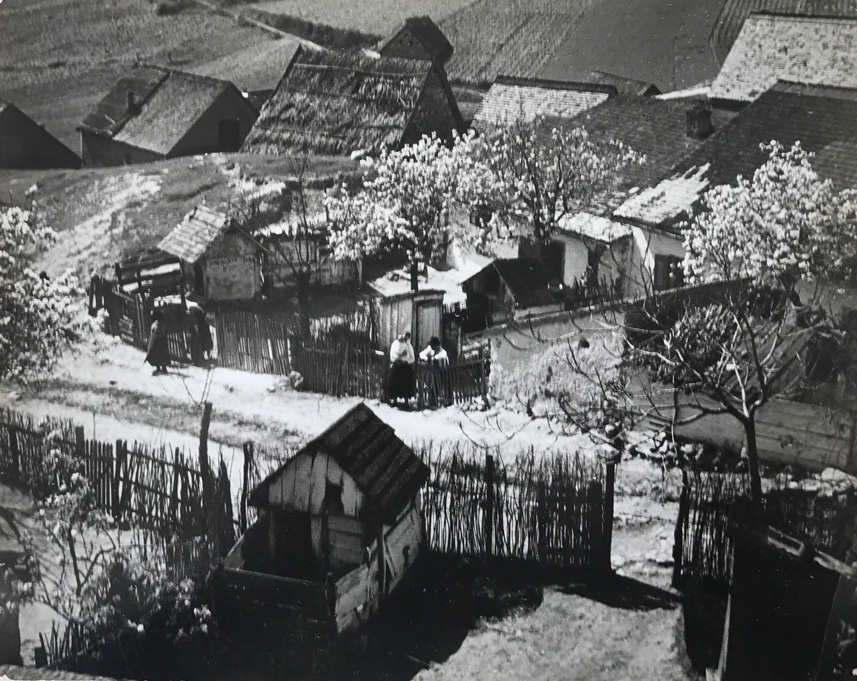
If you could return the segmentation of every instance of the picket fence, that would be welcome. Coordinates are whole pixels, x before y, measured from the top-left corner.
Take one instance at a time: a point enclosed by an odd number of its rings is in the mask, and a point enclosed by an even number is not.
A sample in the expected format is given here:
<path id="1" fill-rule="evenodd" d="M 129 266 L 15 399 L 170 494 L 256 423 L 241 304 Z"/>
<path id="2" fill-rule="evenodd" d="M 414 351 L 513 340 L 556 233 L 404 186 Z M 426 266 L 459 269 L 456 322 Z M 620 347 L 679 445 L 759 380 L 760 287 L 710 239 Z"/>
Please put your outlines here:
<path id="1" fill-rule="evenodd" d="M 615 465 L 589 461 L 576 454 L 537 455 L 532 448 L 518 454 L 510 464 L 504 466 L 502 459 L 475 446 L 456 444 L 450 449 L 427 447 L 417 449 L 432 471 L 423 491 L 422 506 L 427 547 L 434 552 L 506 559 L 528 563 L 547 570 L 580 570 L 605 574 L 609 571 L 612 536 Z"/>

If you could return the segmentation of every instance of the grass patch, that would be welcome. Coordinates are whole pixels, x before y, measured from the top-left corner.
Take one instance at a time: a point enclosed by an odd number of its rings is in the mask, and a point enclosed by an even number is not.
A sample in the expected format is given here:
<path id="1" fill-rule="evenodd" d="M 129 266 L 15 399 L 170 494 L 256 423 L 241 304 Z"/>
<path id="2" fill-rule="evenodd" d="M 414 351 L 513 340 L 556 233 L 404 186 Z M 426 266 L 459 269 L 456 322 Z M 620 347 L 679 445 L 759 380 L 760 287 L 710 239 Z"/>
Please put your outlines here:
<path id="1" fill-rule="evenodd" d="M 278 14 L 256 9 L 243 10 L 240 16 L 250 18 L 282 31 L 316 43 L 325 47 L 338 50 L 349 50 L 373 47 L 381 40 L 381 36 L 372 34 L 357 30 L 337 27 L 326 24 L 289 15 Z"/>

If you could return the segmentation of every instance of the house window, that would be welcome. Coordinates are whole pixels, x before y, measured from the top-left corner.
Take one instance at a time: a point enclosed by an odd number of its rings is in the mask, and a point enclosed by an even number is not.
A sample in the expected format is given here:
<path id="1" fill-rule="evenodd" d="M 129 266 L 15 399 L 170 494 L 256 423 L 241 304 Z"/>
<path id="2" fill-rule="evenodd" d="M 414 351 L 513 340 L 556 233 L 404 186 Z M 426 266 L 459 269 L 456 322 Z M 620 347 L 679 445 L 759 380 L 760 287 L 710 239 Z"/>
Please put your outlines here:
<path id="1" fill-rule="evenodd" d="M 475 206 L 471 208 L 469 218 L 471 224 L 483 229 L 489 224 L 493 215 L 493 211 L 489 208 L 483 205 L 481 206 Z"/>
<path id="2" fill-rule="evenodd" d="M 684 259 L 674 256 L 655 255 L 654 282 L 654 290 L 659 291 L 671 289 L 679 287 L 684 284 L 684 272 L 682 264 Z"/>
<path id="3" fill-rule="evenodd" d="M 550 278 L 554 278 L 563 282 L 563 275 L 565 256 L 565 244 L 560 241 L 553 241 L 544 246 L 542 250 L 542 261 L 545 268 L 545 272 Z"/>
<path id="4" fill-rule="evenodd" d="M 222 152 L 234 152 L 239 150 L 241 145 L 240 132 L 240 124 L 238 119 L 219 120 L 218 129 L 218 149 Z"/>

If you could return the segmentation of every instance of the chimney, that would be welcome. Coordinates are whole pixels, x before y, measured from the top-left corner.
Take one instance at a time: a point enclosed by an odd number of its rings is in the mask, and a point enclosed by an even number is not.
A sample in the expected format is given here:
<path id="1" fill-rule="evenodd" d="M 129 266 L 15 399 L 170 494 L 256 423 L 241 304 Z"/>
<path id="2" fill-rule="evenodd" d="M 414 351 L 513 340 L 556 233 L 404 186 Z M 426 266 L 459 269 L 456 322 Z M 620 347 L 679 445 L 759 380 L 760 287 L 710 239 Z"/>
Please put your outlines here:
<path id="1" fill-rule="evenodd" d="M 710 135 L 714 129 L 712 123 L 712 111 L 707 105 L 699 104 L 686 111 L 687 131 L 688 138 L 703 139 Z"/>
<path id="2" fill-rule="evenodd" d="M 133 91 L 129 90 L 127 93 L 127 113 L 134 113 L 136 109 L 136 105 L 135 96 Z"/>

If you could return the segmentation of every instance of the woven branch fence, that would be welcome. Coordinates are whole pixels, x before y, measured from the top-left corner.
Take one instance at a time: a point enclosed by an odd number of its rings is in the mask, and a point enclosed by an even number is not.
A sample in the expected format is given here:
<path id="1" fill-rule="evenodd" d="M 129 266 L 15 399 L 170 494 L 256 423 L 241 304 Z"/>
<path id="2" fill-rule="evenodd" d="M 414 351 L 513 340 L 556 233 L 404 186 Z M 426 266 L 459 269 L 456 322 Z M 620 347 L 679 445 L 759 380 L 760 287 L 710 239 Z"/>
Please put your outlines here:
<path id="1" fill-rule="evenodd" d="M 673 583 L 677 588 L 688 579 L 708 579 L 729 584 L 733 543 L 727 534 L 728 516 L 732 503 L 739 498 L 749 499 L 749 485 L 745 475 L 691 471 L 685 471 L 675 534 Z M 817 548 L 841 560 L 853 560 L 857 551 L 857 493 L 819 494 L 817 489 L 806 486 L 789 487 L 785 480 L 778 478 L 767 482 L 763 503 L 768 522 L 774 527 L 795 537 L 807 539 Z"/>
<path id="2" fill-rule="evenodd" d="M 110 513 L 117 522 L 134 524 L 172 536 L 189 537 L 214 533 L 226 540 L 233 534 L 230 482 L 224 464 L 206 480 L 194 461 L 180 450 L 154 449 L 139 443 L 130 446 L 122 440 L 110 443 L 86 439 L 83 427 L 51 419 L 40 423 L 13 411 L 0 412 L 0 480 L 28 490 L 37 498 L 43 499 L 59 491 L 62 481 L 54 474 L 52 461 L 57 452 L 71 457 L 80 467 L 89 484 L 95 506 Z"/>
<path id="3" fill-rule="evenodd" d="M 422 508 L 427 545 L 431 551 L 517 560 L 555 570 L 581 569 L 596 572 L 610 571 L 615 470 L 613 464 L 603 465 L 574 454 L 537 455 L 533 448 L 522 452 L 505 466 L 500 458 L 477 447 L 456 444 L 449 448 L 423 447 L 420 453 L 431 469 L 430 477 L 424 488 Z"/>

